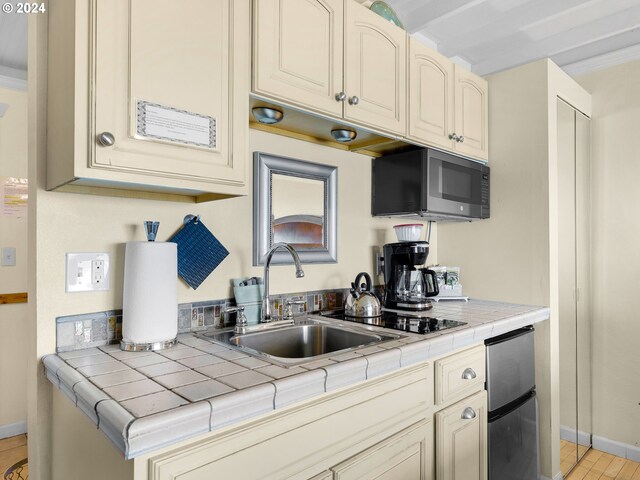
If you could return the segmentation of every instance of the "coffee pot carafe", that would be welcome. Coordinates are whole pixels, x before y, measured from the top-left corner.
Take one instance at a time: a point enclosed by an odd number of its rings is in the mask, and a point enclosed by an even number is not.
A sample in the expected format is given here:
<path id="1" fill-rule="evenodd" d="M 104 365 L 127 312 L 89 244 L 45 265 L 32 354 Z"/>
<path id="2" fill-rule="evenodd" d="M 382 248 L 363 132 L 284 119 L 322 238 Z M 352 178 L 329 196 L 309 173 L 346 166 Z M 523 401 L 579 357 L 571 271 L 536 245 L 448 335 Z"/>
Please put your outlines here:
<path id="1" fill-rule="evenodd" d="M 388 244 L 383 246 L 385 287 L 384 307 L 389 309 L 410 310 L 418 311 L 430 309 L 432 306 L 428 298 L 438 295 L 439 291 L 435 272 L 422 267 L 426 262 L 429 250 L 429 243 L 422 241 L 416 242 L 403 242 Z"/>
<path id="2" fill-rule="evenodd" d="M 395 292 L 397 299 L 404 302 L 417 303 L 424 303 L 428 298 L 439 294 L 435 271 L 423 268 L 416 269 L 415 267 L 404 265 L 396 265 L 396 277 L 397 279 Z"/>

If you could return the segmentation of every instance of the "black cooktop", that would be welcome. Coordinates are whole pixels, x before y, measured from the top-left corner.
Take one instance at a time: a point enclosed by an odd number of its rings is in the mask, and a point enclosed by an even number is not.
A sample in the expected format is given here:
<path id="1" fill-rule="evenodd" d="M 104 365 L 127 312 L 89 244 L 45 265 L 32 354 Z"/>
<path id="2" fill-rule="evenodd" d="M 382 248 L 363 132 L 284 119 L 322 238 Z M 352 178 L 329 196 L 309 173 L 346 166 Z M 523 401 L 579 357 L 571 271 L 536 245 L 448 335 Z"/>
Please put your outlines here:
<path id="1" fill-rule="evenodd" d="M 457 321 L 431 317 L 418 317 L 392 312 L 382 312 L 381 317 L 370 317 L 370 318 L 346 316 L 342 310 L 337 312 L 322 312 L 323 316 L 336 319 L 381 327 L 408 332 L 421 334 L 425 334 L 450 328 L 466 325 L 466 322 Z"/>

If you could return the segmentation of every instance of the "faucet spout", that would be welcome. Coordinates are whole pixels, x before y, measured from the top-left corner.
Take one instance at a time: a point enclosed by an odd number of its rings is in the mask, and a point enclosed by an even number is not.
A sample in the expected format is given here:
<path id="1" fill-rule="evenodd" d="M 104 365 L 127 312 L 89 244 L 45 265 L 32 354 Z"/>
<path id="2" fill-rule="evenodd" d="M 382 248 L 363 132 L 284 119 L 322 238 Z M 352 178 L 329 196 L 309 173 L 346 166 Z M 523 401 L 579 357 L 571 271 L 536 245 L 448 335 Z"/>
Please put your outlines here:
<path id="1" fill-rule="evenodd" d="M 269 269 L 272 258 L 276 250 L 280 249 L 284 249 L 290 253 L 295 263 L 296 273 L 296 277 L 300 278 L 304 277 L 304 272 L 302 268 L 298 254 L 291 245 L 283 242 L 275 243 L 267 253 L 265 259 L 263 280 L 264 288 L 264 293 L 262 305 L 261 319 L 261 323 L 267 323 L 272 320 L 271 309 L 269 299 Z"/>

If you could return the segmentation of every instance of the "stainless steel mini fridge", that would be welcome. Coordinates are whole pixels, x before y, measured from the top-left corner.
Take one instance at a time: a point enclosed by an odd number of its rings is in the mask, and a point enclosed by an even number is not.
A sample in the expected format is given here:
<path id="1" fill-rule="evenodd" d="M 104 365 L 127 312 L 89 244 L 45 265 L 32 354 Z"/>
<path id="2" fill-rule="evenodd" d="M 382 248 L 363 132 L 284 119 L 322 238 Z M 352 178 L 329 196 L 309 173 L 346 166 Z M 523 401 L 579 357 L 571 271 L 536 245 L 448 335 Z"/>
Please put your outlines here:
<path id="1" fill-rule="evenodd" d="M 538 424 L 537 405 L 535 393 L 535 371 L 534 332 L 532 327 L 526 327 L 485 341 L 486 347 L 487 378 L 486 383 L 488 403 L 488 456 L 489 480 L 535 480 L 539 479 Z"/>

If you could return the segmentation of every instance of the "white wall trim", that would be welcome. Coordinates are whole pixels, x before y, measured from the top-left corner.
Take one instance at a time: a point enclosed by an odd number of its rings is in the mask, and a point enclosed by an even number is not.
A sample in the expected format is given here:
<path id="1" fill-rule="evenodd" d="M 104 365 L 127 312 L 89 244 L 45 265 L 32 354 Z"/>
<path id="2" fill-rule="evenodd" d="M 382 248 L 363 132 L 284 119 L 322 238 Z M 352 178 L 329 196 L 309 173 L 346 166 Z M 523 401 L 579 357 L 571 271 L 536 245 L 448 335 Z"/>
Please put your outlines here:
<path id="1" fill-rule="evenodd" d="M 551 479 L 548 477 L 541 475 L 540 475 L 539 479 L 542 480 L 563 480 L 563 476 L 561 472 L 559 472 Z"/>
<path id="2" fill-rule="evenodd" d="M 612 440 L 602 437 L 593 435 L 593 448 L 614 455 L 637 462 L 640 462 L 640 447 Z"/>
<path id="3" fill-rule="evenodd" d="M 0 439 L 6 438 L 22 434 L 27 433 L 27 420 L 19 422 L 5 425 L 0 425 Z"/>
<path id="4" fill-rule="evenodd" d="M 564 426 L 560 426 L 560 438 L 567 441 L 574 442 L 576 437 L 576 430 L 572 428 Z M 590 446 L 592 442 L 591 441 L 591 434 L 587 432 L 582 431 L 578 431 L 578 444 L 585 446 Z"/>

